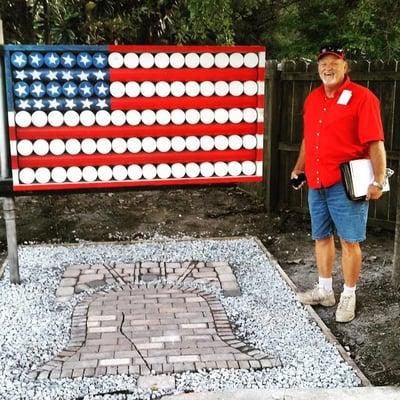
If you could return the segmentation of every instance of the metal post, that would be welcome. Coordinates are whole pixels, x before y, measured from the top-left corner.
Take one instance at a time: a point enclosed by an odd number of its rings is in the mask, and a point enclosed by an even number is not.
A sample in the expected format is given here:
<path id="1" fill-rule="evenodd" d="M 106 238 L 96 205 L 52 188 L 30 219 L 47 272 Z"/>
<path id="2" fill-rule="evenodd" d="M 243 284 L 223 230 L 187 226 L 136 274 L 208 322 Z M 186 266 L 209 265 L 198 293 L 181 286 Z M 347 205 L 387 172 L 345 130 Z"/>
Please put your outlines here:
<path id="1" fill-rule="evenodd" d="M 265 97 L 266 95 L 266 121 L 265 128 L 266 132 L 264 136 L 264 146 L 265 150 L 264 163 L 265 191 L 264 204 L 267 214 L 273 211 L 277 202 L 278 172 L 279 168 L 278 151 L 278 146 L 279 118 L 279 114 L 277 111 L 279 108 L 279 88 L 280 66 L 276 60 L 268 60 L 266 65 L 267 75 Z"/>
<path id="2" fill-rule="evenodd" d="M 3 209 L 6 228 L 8 260 L 10 271 L 10 281 L 13 283 L 20 283 L 19 265 L 18 261 L 17 242 L 15 215 L 15 201 L 13 196 L 11 196 L 3 199 Z M 8 109 L 6 104 L 4 70 L 3 60 L 0 56 L 0 140 L 0 171 L 1 179 L 11 178 L 11 170 L 9 162 L 9 155 L 8 132 L 6 121 L 8 120 Z M 0 19 L 0 45 L 4 45 L 3 28 L 2 21 Z"/>
<path id="3" fill-rule="evenodd" d="M 11 198 L 4 198 L 3 202 L 4 220 L 5 218 L 7 240 L 8 260 L 10 271 L 10 281 L 19 285 L 20 281 L 19 266 L 18 262 L 17 243 L 16 226 L 15 219 L 15 205 L 14 198 L 10 197 Z"/>
<path id="4" fill-rule="evenodd" d="M 395 290 L 400 291 L 400 185 L 400 160 L 398 164 L 397 179 L 397 193 L 396 191 L 397 196 L 396 215 L 395 235 L 394 248 L 393 262 L 392 279 L 392 284 Z"/>

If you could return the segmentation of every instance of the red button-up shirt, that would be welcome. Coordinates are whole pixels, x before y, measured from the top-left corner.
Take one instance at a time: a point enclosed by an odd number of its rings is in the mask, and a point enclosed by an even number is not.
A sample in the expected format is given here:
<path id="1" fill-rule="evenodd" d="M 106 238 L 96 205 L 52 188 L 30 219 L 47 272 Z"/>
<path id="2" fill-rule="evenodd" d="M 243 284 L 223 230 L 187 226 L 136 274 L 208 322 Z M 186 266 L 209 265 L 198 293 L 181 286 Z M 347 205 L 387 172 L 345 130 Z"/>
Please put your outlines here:
<path id="1" fill-rule="evenodd" d="M 354 83 L 347 77 L 333 98 L 326 97 L 323 85 L 312 91 L 306 99 L 304 107 L 305 170 L 308 186 L 315 189 L 331 186 L 341 181 L 340 164 L 357 158 L 368 158 L 368 142 L 384 140 L 384 135 L 380 112 L 380 103 L 376 96 L 367 88 Z M 347 104 L 338 104 L 338 100 L 345 89 L 351 92 L 351 97 Z"/>

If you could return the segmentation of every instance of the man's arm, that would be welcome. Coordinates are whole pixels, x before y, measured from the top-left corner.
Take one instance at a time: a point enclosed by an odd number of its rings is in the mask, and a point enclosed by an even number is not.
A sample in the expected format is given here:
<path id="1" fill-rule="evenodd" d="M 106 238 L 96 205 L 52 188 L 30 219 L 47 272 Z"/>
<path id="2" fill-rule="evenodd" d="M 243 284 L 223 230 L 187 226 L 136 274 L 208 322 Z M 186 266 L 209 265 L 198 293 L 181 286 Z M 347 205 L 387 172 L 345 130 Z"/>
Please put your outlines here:
<path id="1" fill-rule="evenodd" d="M 299 154 L 295 165 L 291 173 L 290 179 L 295 179 L 297 178 L 299 174 L 304 172 L 305 164 L 305 147 L 304 140 L 303 138 L 300 148 Z M 301 188 L 304 184 L 304 181 L 301 185 L 296 188 L 296 190 Z"/>
<path id="2" fill-rule="evenodd" d="M 383 141 L 374 141 L 369 143 L 369 154 L 371 161 L 374 173 L 374 180 L 380 184 L 383 185 L 386 178 L 386 153 Z M 379 199 L 382 195 L 382 190 L 376 186 L 370 185 L 368 191 L 366 200 L 375 200 Z"/>

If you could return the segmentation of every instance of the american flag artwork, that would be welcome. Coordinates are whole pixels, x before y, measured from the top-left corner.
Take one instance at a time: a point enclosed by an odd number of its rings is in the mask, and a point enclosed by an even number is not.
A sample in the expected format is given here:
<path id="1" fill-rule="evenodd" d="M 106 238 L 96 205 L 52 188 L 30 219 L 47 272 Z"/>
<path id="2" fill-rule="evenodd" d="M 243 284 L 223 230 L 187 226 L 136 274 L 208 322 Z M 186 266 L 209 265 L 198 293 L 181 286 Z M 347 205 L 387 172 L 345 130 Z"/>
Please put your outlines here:
<path id="1" fill-rule="evenodd" d="M 258 46 L 151 46 L 129 45 L 82 46 L 70 45 L 4 45 L 11 165 L 14 192 L 143 186 L 254 182 L 262 180 L 264 112 L 265 48 Z"/>

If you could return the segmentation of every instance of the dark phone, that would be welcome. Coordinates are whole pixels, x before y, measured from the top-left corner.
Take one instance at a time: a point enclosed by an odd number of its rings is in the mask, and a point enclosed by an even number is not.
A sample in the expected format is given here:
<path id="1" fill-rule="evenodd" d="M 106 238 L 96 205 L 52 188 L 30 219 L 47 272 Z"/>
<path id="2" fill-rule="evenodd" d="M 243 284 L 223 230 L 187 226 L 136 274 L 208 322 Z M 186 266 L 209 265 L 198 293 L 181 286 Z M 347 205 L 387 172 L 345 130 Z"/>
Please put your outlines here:
<path id="1" fill-rule="evenodd" d="M 293 178 L 289 181 L 291 181 L 291 184 L 294 188 L 298 188 L 302 183 L 306 181 L 306 177 L 304 173 L 300 173 L 297 178 Z"/>

